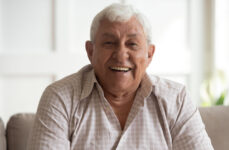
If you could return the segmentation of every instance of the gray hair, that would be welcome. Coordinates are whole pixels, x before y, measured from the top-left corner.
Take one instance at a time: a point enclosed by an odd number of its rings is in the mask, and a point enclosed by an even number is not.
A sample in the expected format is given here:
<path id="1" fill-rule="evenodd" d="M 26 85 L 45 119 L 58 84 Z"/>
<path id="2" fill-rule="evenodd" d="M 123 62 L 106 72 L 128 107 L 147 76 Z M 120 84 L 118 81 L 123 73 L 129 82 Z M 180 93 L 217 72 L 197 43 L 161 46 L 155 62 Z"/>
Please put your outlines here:
<path id="1" fill-rule="evenodd" d="M 100 23 L 100 21 L 106 18 L 107 19 L 112 22 L 116 21 L 119 22 L 125 22 L 129 20 L 132 16 L 136 17 L 137 21 L 142 25 L 144 33 L 145 33 L 147 40 L 148 44 L 151 44 L 152 35 L 151 34 L 151 26 L 149 22 L 145 16 L 136 10 L 133 6 L 129 5 L 120 4 L 118 3 L 114 3 L 105 8 L 96 15 L 93 20 L 91 25 L 90 36 L 90 40 L 93 41 L 95 40 L 95 35 L 99 27 Z"/>

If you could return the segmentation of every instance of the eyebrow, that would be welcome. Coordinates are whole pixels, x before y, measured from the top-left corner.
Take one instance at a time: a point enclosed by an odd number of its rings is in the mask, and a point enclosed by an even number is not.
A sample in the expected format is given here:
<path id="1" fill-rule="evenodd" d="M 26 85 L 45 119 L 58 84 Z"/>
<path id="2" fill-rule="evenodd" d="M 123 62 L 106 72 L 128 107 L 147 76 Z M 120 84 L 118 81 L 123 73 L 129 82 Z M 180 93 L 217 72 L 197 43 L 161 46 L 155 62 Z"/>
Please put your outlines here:
<path id="1" fill-rule="evenodd" d="M 138 34 L 136 33 L 132 33 L 134 34 L 129 34 L 126 36 L 131 37 L 137 37 Z"/>
<path id="2" fill-rule="evenodd" d="M 110 37 L 115 38 L 115 35 L 108 33 L 103 33 L 102 36 L 105 37 Z"/>

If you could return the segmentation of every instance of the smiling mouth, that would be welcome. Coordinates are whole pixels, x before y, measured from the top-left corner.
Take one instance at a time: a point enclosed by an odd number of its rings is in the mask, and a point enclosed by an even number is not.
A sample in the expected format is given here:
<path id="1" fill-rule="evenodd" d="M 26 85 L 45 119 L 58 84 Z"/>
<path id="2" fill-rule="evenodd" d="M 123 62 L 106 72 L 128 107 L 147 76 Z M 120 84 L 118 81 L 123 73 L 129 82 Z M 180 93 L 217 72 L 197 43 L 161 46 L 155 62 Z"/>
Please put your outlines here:
<path id="1" fill-rule="evenodd" d="M 131 68 L 127 67 L 118 67 L 114 66 L 116 67 L 109 67 L 112 71 L 123 72 L 127 72 L 131 70 Z"/>

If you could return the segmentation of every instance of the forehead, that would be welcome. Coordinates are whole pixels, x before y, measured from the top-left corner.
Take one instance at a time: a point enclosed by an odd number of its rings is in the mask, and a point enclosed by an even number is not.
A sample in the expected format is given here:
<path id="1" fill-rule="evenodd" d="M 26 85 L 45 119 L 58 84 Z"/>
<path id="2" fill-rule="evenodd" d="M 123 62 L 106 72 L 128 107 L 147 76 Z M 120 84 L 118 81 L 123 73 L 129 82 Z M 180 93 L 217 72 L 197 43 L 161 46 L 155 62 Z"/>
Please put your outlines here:
<path id="1" fill-rule="evenodd" d="M 128 20 L 129 21 L 123 22 L 112 22 L 107 19 L 105 19 L 101 20 L 100 25 L 99 27 L 96 35 L 104 36 L 109 35 L 117 35 L 122 36 L 126 35 L 130 36 L 132 35 L 139 36 L 143 36 L 145 35 L 143 29 L 142 25 L 139 22 L 135 17 L 133 17 Z"/>

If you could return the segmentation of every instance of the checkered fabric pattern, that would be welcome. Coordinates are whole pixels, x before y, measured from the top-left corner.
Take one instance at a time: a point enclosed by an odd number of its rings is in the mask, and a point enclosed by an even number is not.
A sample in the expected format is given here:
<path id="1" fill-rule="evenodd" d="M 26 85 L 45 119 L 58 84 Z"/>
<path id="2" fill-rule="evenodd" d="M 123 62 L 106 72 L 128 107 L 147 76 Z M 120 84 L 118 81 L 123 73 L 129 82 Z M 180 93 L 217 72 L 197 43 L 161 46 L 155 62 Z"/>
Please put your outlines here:
<path id="1" fill-rule="evenodd" d="M 30 140 L 28 143 L 28 150 L 213 150 L 212 146 L 197 108 L 192 103 L 188 95 L 184 86 L 155 76 L 150 77 L 146 74 L 139 87 L 131 109 L 126 122 L 124 129 L 122 130 L 119 122 L 109 103 L 104 96 L 103 91 L 96 79 L 92 66 L 88 65 L 83 68 L 78 72 L 61 80 L 54 83 L 47 87 L 42 96 L 39 104 L 33 129 Z"/>

